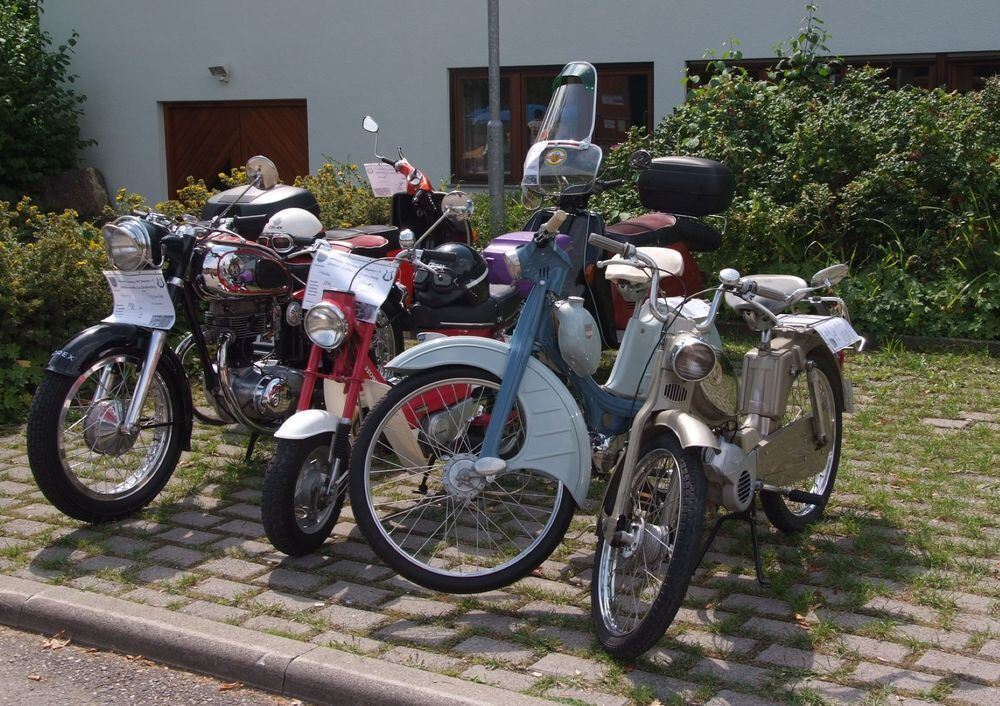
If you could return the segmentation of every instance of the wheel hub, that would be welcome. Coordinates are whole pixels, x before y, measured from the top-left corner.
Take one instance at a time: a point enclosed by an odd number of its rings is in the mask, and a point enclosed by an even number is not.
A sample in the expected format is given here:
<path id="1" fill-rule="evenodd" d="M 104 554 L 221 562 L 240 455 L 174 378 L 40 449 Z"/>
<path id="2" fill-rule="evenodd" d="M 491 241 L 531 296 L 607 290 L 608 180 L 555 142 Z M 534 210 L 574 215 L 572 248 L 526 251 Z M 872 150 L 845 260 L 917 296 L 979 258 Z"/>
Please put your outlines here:
<path id="1" fill-rule="evenodd" d="M 302 471 L 302 475 L 296 489 L 296 514 L 299 520 L 312 522 L 321 515 L 329 504 L 329 500 L 326 489 L 328 475 L 323 469 L 323 464 L 314 462 L 307 465 Z"/>
<path id="2" fill-rule="evenodd" d="M 667 552 L 670 532 L 669 528 L 647 522 L 644 518 L 630 524 L 628 531 L 616 533 L 614 544 L 622 549 L 622 557 L 627 560 L 637 560 L 651 566 L 657 565 Z"/>
<path id="3" fill-rule="evenodd" d="M 86 414 L 83 421 L 84 427 L 83 436 L 86 444 L 91 451 L 104 455 L 119 456 L 127 452 L 134 446 L 138 432 L 126 433 L 121 430 L 121 426 L 125 417 L 125 408 L 123 402 L 118 400 L 102 400 L 91 405 Z"/>
<path id="4" fill-rule="evenodd" d="M 478 495 L 486 485 L 487 480 L 485 476 L 476 472 L 475 467 L 478 457 L 473 454 L 460 454 L 452 457 L 446 462 L 443 477 L 443 484 L 449 495 L 464 501 L 469 501 Z"/>

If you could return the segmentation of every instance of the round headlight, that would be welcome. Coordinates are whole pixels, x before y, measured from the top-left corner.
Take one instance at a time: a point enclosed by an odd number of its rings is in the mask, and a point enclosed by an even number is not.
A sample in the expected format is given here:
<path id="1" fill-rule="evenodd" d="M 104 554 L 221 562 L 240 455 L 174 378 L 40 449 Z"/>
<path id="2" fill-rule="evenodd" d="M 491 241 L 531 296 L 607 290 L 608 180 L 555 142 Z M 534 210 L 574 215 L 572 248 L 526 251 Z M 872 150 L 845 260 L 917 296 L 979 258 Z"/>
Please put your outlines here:
<path id="1" fill-rule="evenodd" d="M 691 337 L 685 337 L 674 345 L 670 354 L 670 359 L 673 370 L 682 379 L 689 382 L 695 382 L 704 379 L 714 369 L 716 362 L 716 352 L 711 346 L 699 338 Z"/>
<path id="2" fill-rule="evenodd" d="M 340 308 L 329 302 L 320 302 L 309 309 L 304 320 L 305 331 L 310 340 L 316 345 L 326 349 L 334 349 L 342 345 L 347 336 L 349 327 L 346 316 Z"/>
<path id="3" fill-rule="evenodd" d="M 128 217 L 122 217 L 111 223 L 107 224 L 102 228 L 107 254 L 112 266 L 123 271 L 136 271 L 152 263 L 150 237 L 140 221 L 134 218 Z"/>
<path id="4" fill-rule="evenodd" d="M 522 272 L 520 258 L 517 249 L 507 251 L 504 255 L 504 258 L 507 269 L 513 281 L 521 278 Z"/>

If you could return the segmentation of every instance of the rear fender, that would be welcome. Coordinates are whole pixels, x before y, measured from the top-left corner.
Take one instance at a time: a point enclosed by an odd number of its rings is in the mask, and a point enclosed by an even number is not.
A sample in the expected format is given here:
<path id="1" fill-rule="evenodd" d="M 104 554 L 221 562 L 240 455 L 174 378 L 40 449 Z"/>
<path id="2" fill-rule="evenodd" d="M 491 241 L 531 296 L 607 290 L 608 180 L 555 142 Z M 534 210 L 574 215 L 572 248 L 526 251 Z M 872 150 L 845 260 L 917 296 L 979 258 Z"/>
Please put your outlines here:
<path id="1" fill-rule="evenodd" d="M 134 325 L 117 323 L 103 323 L 85 329 L 53 353 L 45 367 L 47 371 L 69 377 L 78 377 L 87 367 L 98 354 L 117 349 L 137 349 L 144 352 L 148 347 L 151 331 Z M 183 420 L 181 442 L 183 450 L 190 450 L 193 416 L 193 404 L 186 374 L 180 361 L 171 348 L 164 346 L 159 364 L 176 383 L 181 397 Z"/>
<path id="2" fill-rule="evenodd" d="M 571 394 L 553 372 L 535 359 L 530 358 L 517 397 L 530 433 L 528 440 L 516 456 L 506 462 L 508 470 L 531 469 L 563 483 L 579 506 L 585 500 L 589 486 L 591 470 L 590 443 L 583 417 Z M 404 352 L 388 363 L 387 368 L 391 374 L 406 376 L 421 371 L 447 366 L 463 366 L 479 368 L 499 377 L 503 375 L 509 353 L 509 345 L 493 339 L 468 336 L 457 336 L 427 341 Z"/>

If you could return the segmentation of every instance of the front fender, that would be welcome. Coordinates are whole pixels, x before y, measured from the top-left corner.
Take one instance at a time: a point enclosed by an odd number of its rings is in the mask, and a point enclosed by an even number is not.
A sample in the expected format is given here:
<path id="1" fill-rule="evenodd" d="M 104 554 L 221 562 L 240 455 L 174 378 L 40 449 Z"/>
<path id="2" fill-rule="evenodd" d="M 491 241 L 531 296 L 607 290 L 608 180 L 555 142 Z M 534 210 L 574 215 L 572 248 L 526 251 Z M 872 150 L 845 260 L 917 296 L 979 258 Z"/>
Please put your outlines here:
<path id="1" fill-rule="evenodd" d="M 310 409 L 297 412 L 283 422 L 273 436 L 278 439 L 297 440 L 309 438 L 321 434 L 335 432 L 339 423 L 339 417 L 324 410 L 316 409 Z"/>
<path id="2" fill-rule="evenodd" d="M 509 470 L 526 469 L 534 470 L 563 483 L 579 506 L 586 497 L 590 482 L 591 464 L 589 436 L 580 410 L 570 393 L 554 373 L 537 360 L 531 357 L 518 392 L 518 403 L 523 411 L 529 435 L 521 450 L 506 463 Z M 447 366 L 462 366 L 480 368 L 501 378 L 506 366 L 509 344 L 481 337 L 457 336 L 430 340 L 410 349 L 390 361 L 386 367 L 393 374 L 406 376 L 415 372 Z"/>
<path id="3" fill-rule="evenodd" d="M 721 450 L 717 437 L 706 424 L 690 414 L 679 410 L 664 410 L 656 414 L 653 424 L 655 427 L 668 429 L 674 433 L 684 448 L 695 447 L 711 448 L 717 452 Z"/>
<path id="4" fill-rule="evenodd" d="M 112 323 L 102 323 L 85 329 L 53 353 L 44 370 L 69 377 L 78 377 L 98 354 L 115 349 L 134 349 L 142 353 L 148 349 L 151 330 L 130 324 Z M 190 388 L 183 366 L 174 351 L 168 346 L 164 346 L 159 363 L 166 376 L 172 378 L 177 387 L 182 403 L 183 425 L 182 448 L 189 451 L 193 420 L 193 405 Z"/>

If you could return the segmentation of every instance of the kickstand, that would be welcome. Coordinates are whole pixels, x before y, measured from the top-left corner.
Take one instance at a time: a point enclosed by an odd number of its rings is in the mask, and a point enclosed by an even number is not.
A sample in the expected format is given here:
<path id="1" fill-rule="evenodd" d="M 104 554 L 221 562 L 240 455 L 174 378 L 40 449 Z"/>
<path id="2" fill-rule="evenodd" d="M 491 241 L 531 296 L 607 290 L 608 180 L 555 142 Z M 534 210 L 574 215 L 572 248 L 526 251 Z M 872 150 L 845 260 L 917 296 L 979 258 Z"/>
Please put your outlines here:
<path id="1" fill-rule="evenodd" d="M 749 524 L 751 532 L 751 541 L 754 554 L 754 562 L 757 582 L 762 586 L 767 586 L 768 582 L 764 579 L 757 527 L 756 506 L 756 498 L 754 498 L 749 507 L 745 510 L 724 515 L 718 518 L 703 546 L 696 566 L 700 565 L 716 537 L 724 522 L 728 520 L 744 520 Z"/>
<path id="2" fill-rule="evenodd" d="M 256 445 L 259 435 L 257 432 L 252 432 L 248 442 L 244 460 L 244 463 L 249 463 Z"/>

